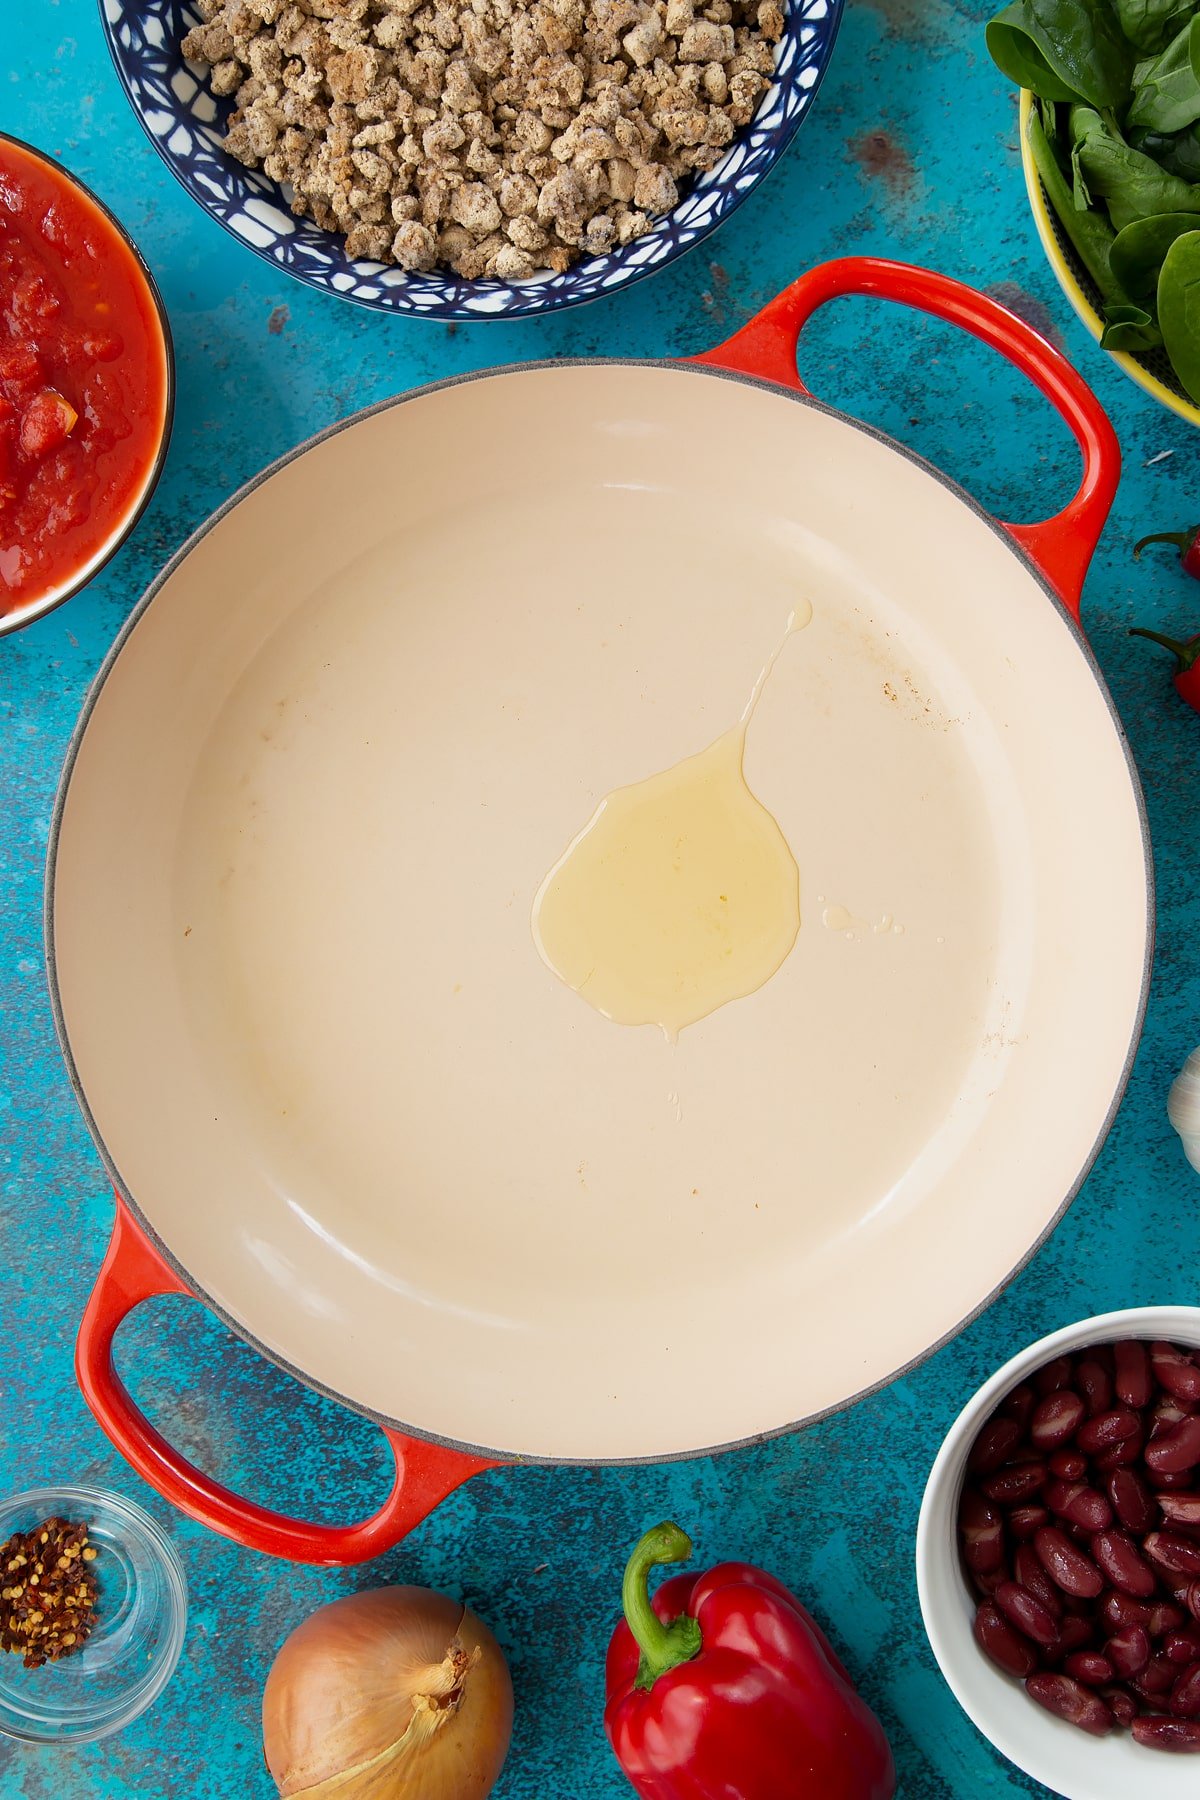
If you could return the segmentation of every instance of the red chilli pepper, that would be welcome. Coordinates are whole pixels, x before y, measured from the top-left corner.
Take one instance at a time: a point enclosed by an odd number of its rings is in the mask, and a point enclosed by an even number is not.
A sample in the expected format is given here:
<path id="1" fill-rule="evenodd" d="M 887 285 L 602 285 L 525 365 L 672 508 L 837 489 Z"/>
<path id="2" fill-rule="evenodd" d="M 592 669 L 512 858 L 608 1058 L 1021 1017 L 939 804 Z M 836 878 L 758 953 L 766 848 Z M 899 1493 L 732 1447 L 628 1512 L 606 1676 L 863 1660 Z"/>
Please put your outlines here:
<path id="1" fill-rule="evenodd" d="M 1180 563 L 1185 572 L 1200 580 L 1200 525 L 1183 532 L 1154 534 L 1144 537 L 1135 544 L 1133 552 L 1135 559 L 1139 558 L 1145 546 L 1154 543 L 1170 543 L 1178 550 Z"/>
<path id="2" fill-rule="evenodd" d="M 1179 640 L 1145 628 L 1130 628 L 1130 635 L 1147 639 L 1164 647 L 1174 654 L 1177 664 L 1173 682 L 1177 692 L 1193 709 L 1200 712 L 1200 634 L 1186 640 Z"/>
<path id="3" fill-rule="evenodd" d="M 680 1575 L 665 1582 L 650 1601 L 647 1578 L 654 1565 L 683 1562 L 692 1554 L 692 1542 L 678 1526 L 667 1521 L 644 1534 L 628 1562 L 622 1587 L 625 1619 L 614 1632 L 607 1656 L 605 1727 L 616 1756 L 641 1800 L 892 1800 L 897 1785 L 892 1754 L 880 1723 L 854 1689 L 848 1673 L 808 1611 L 780 1582 L 750 1565 L 727 1562 L 700 1576 Z"/>

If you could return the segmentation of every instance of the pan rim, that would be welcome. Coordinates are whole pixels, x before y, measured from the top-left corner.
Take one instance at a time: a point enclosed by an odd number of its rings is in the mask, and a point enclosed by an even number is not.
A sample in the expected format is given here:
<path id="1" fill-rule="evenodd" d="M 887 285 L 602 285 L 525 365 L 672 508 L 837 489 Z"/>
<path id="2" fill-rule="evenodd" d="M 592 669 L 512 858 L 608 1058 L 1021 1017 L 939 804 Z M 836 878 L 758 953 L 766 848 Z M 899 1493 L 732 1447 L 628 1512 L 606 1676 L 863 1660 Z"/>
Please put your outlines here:
<path id="1" fill-rule="evenodd" d="M 144 1234 L 188 1291 L 240 1340 L 307 1388 L 387 1430 L 494 1463 L 539 1466 L 630 1467 L 688 1461 L 767 1443 L 840 1414 L 912 1373 L 980 1318 L 1047 1242 L 1079 1194 L 1112 1128 L 1126 1092 L 1142 1036 L 1148 1006 L 1156 936 L 1155 872 L 1145 795 L 1127 734 L 1087 635 L 1033 559 L 971 493 L 919 453 L 880 429 L 800 390 L 736 370 L 679 358 L 573 357 L 503 364 L 442 378 L 376 402 L 316 432 L 249 478 L 196 527 L 153 579 L 118 632 L 89 687 L 67 747 L 52 812 L 47 842 L 43 919 L 47 982 L 55 1031 L 74 1097 L 111 1183 Z M 833 1404 L 772 1427 L 720 1442 L 655 1454 L 587 1456 L 508 1450 L 416 1427 L 353 1398 L 317 1378 L 265 1343 L 214 1300 L 162 1239 L 122 1178 L 91 1110 L 70 1044 L 61 996 L 55 948 L 55 882 L 61 827 L 73 773 L 93 712 L 111 672 L 142 617 L 185 560 L 232 510 L 286 466 L 344 431 L 399 406 L 468 383 L 516 375 L 577 368 L 657 370 L 738 383 L 810 409 L 854 428 L 932 477 L 990 530 L 1037 585 L 1069 630 L 1099 690 L 1119 743 L 1138 817 L 1147 907 L 1140 989 L 1125 1058 L 1099 1130 L 1063 1200 L 1034 1242 L 979 1302 L 931 1344 L 894 1369 Z"/>

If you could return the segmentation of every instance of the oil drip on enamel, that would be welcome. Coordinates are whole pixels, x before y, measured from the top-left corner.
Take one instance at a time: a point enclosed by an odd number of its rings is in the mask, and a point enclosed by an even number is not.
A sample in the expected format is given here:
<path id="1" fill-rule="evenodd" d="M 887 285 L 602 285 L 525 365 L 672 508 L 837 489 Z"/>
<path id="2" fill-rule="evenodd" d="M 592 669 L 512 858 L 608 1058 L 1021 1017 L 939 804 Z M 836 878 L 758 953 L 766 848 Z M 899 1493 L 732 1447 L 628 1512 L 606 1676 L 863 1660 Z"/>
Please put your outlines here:
<path id="1" fill-rule="evenodd" d="M 750 790 L 743 769 L 747 731 L 767 679 L 788 637 L 809 623 L 813 609 L 806 603 L 792 611 L 783 640 L 762 670 L 739 722 L 702 751 L 659 773 L 609 794 L 548 873 L 533 903 L 532 928 L 538 951 L 553 972 L 608 1019 L 624 1025 L 657 1024 L 672 1042 L 683 1028 L 762 987 L 780 968 L 796 941 L 800 925 L 799 870 L 778 822 Z"/>

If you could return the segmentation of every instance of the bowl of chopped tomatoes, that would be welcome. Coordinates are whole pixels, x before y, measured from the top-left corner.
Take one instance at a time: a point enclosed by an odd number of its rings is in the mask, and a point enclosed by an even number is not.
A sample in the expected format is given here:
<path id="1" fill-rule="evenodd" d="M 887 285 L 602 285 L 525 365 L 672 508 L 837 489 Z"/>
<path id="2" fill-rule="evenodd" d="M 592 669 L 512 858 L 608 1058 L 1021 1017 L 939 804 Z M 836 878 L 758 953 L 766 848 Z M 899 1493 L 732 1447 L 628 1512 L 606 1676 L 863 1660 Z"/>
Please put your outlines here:
<path id="1" fill-rule="evenodd" d="M 127 232 L 95 195 L 46 153 L 0 132 L 0 635 L 27 625 L 78 592 L 128 537 L 151 496 L 165 459 L 173 412 L 174 357 L 165 308 L 149 270 Z"/>

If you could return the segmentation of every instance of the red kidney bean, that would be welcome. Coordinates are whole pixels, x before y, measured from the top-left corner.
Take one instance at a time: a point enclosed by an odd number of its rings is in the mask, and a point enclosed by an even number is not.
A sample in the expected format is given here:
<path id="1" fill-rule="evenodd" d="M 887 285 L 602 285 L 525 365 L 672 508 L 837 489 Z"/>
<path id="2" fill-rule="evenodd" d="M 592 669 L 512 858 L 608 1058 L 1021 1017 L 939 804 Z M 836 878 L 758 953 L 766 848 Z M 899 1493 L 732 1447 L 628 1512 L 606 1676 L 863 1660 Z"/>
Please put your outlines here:
<path id="1" fill-rule="evenodd" d="M 1060 1449 L 1070 1441 L 1087 1417 L 1083 1399 L 1072 1390 L 1064 1387 L 1055 1391 L 1039 1401 L 1032 1415 L 1028 1429 L 1031 1442 L 1037 1450 L 1048 1452 Z"/>
<path id="2" fill-rule="evenodd" d="M 1000 1583 L 993 1597 L 994 1603 L 1009 1623 L 1031 1640 L 1046 1649 L 1057 1643 L 1058 1629 L 1055 1617 L 1045 1605 L 1026 1589 L 1011 1581 Z"/>
<path id="3" fill-rule="evenodd" d="M 1133 1540 L 1123 1531 L 1111 1530 L 1095 1534 L 1091 1546 L 1092 1556 L 1112 1585 L 1124 1594 L 1140 1598 L 1148 1598 L 1156 1592 L 1157 1579 L 1153 1570 L 1142 1556 Z"/>
<path id="4" fill-rule="evenodd" d="M 1106 1655 L 1094 1650 L 1082 1649 L 1067 1656 L 1061 1666 L 1065 1674 L 1089 1687 L 1101 1687 L 1113 1680 L 1115 1672 L 1114 1667 Z"/>
<path id="5" fill-rule="evenodd" d="M 1134 1682 L 1135 1687 L 1147 1697 L 1153 1700 L 1160 1699 L 1169 1692 L 1176 1682 L 1179 1672 L 1176 1666 L 1160 1655 L 1155 1655 L 1147 1667 Z"/>
<path id="6" fill-rule="evenodd" d="M 1089 1417 L 1093 1417 L 1110 1409 L 1113 1403 L 1114 1391 L 1112 1378 L 1107 1370 L 1090 1355 L 1080 1361 L 1076 1371 L 1076 1386 L 1084 1399 Z"/>
<path id="7" fill-rule="evenodd" d="M 986 1574 L 1000 1567 L 1004 1559 L 1004 1528 L 1001 1513 L 976 1490 L 969 1488 L 963 1492 L 959 1513 L 959 1528 L 964 1560 L 973 1572 Z"/>
<path id="8" fill-rule="evenodd" d="M 1067 1675 L 1042 1672 L 1028 1677 L 1025 1686 L 1030 1696 L 1047 1710 L 1092 1735 L 1102 1736 L 1111 1731 L 1115 1722 L 1113 1713 L 1101 1698 Z"/>
<path id="9" fill-rule="evenodd" d="M 1069 1449 L 1060 1449 L 1049 1457 L 1047 1465 L 1050 1474 L 1057 1479 L 1072 1483 L 1083 1481 L 1087 1473 L 1087 1459 L 1079 1452 Z"/>
<path id="10" fill-rule="evenodd" d="M 1048 1575 L 1032 1544 L 1023 1544 L 1017 1549 L 1013 1561 L 1013 1579 L 1037 1598 L 1056 1620 L 1064 1612 L 1063 1595 Z"/>
<path id="11" fill-rule="evenodd" d="M 1191 1719 L 1200 1719 L 1200 1661 L 1196 1661 L 1181 1675 L 1171 1690 L 1168 1702 L 1169 1711 L 1176 1717 Z"/>
<path id="12" fill-rule="evenodd" d="M 1080 1526 L 1087 1533 L 1105 1529 L 1112 1523 L 1113 1514 L 1109 1503 L 1099 1491 L 1083 1484 L 1054 1481 L 1047 1487 L 1045 1498 L 1051 1510 L 1071 1524 Z"/>
<path id="13" fill-rule="evenodd" d="M 988 1473 L 1000 1468 L 1018 1447 L 1022 1436 L 1021 1428 L 1013 1418 L 1002 1415 L 993 1415 L 976 1439 L 968 1459 L 968 1466 L 972 1471 Z"/>
<path id="14" fill-rule="evenodd" d="M 1185 1612 L 1179 1607 L 1161 1600 L 1149 1608 L 1146 1627 L 1152 1638 L 1157 1639 L 1186 1625 L 1187 1621 Z"/>
<path id="15" fill-rule="evenodd" d="M 1200 1753 L 1200 1721 L 1186 1720 L 1159 1715 L 1133 1719 L 1131 1730 L 1134 1741 L 1143 1746 L 1179 1753 Z"/>
<path id="16" fill-rule="evenodd" d="M 1200 1580 L 1193 1580 L 1175 1589 L 1176 1598 L 1192 1617 L 1200 1623 Z"/>
<path id="17" fill-rule="evenodd" d="M 1101 1616 L 1106 1626 L 1112 1631 L 1120 1631 L 1133 1626 L 1140 1626 L 1149 1631 L 1152 1608 L 1118 1590 L 1110 1590 L 1105 1596 L 1100 1608 Z"/>
<path id="18" fill-rule="evenodd" d="M 1152 1562 L 1174 1574 L 1193 1576 L 1200 1575 L 1200 1544 L 1179 1534 L 1163 1531 L 1156 1531 L 1148 1534 L 1143 1541 L 1143 1550 Z"/>
<path id="19" fill-rule="evenodd" d="M 1140 1674 L 1148 1664 L 1152 1653 L 1149 1634 L 1142 1626 L 1132 1625 L 1114 1633 L 1105 1644 L 1104 1649 L 1116 1672 L 1122 1679 L 1129 1680 Z"/>
<path id="20" fill-rule="evenodd" d="M 1117 1397 L 1126 1405 L 1138 1410 L 1145 1408 L 1150 1402 L 1152 1391 L 1150 1360 L 1146 1344 L 1139 1340 L 1127 1340 L 1113 1345 L 1114 1365 L 1114 1386 Z"/>
<path id="21" fill-rule="evenodd" d="M 1125 1467 L 1138 1463 L 1144 1443 L 1144 1433 L 1139 1426 L 1139 1431 L 1134 1437 L 1111 1446 L 1094 1457 L 1094 1469 L 1099 1473 L 1106 1473 L 1120 1467 Z"/>
<path id="22" fill-rule="evenodd" d="M 1194 1470 L 1185 1470 L 1170 1472 L 1154 1470 L 1147 1468 L 1144 1474 L 1148 1483 L 1156 1492 L 1190 1489 L 1195 1478 Z"/>
<path id="23" fill-rule="evenodd" d="M 1140 1476 L 1132 1470 L 1120 1468 L 1109 1473 L 1105 1485 L 1114 1512 L 1121 1525 L 1132 1532 L 1144 1532 L 1152 1529 L 1158 1521 L 1158 1504 Z"/>
<path id="24" fill-rule="evenodd" d="M 1101 1690 L 1101 1697 L 1110 1708 L 1119 1726 L 1129 1728 L 1137 1714 L 1137 1704 L 1133 1697 L 1122 1687 L 1108 1687 Z"/>
<path id="25" fill-rule="evenodd" d="M 1016 1421 L 1023 1436 L 1037 1401 L 1037 1394 L 1030 1383 L 1023 1383 L 1009 1393 L 1001 1404 L 1000 1412 Z"/>
<path id="26" fill-rule="evenodd" d="M 1072 1614 L 1063 1618 L 1059 1625 L 1059 1635 L 1055 1645 L 1045 1650 L 1045 1661 L 1054 1661 L 1093 1646 L 1096 1630 L 1091 1620 L 1079 1614 Z"/>
<path id="27" fill-rule="evenodd" d="M 998 1568 L 985 1574 L 971 1572 L 971 1581 L 977 1593 L 984 1597 L 990 1597 L 1000 1582 L 1010 1578 L 1010 1571 L 1006 1562 L 1002 1562 Z"/>
<path id="28" fill-rule="evenodd" d="M 1090 1456 L 1134 1437 L 1142 1427 L 1138 1413 L 1124 1407 L 1115 1407 L 1088 1420 L 1077 1433 L 1076 1440 L 1078 1448 Z"/>
<path id="29" fill-rule="evenodd" d="M 1150 1425 L 1149 1434 L 1151 1441 L 1160 1437 L 1190 1416 L 1192 1409 L 1169 1398 L 1161 1398 L 1150 1414 Z"/>
<path id="30" fill-rule="evenodd" d="M 1153 1373 L 1160 1386 L 1176 1398 L 1194 1404 L 1200 1403 L 1200 1368 L 1179 1347 L 1160 1341 L 1152 1344 L 1150 1352 Z"/>
<path id="31" fill-rule="evenodd" d="M 1014 1507 L 1007 1515 L 1007 1524 L 1010 1534 L 1019 1542 L 1027 1542 L 1042 1525 L 1049 1523 L 1051 1515 L 1046 1507 L 1035 1504 Z"/>
<path id="32" fill-rule="evenodd" d="M 1056 1585 L 1068 1594 L 1086 1598 L 1097 1597 L 1105 1586 L 1103 1574 L 1092 1559 L 1074 1545 L 1060 1529 L 1047 1525 L 1036 1532 L 1033 1543 L 1037 1556 Z"/>
<path id="33" fill-rule="evenodd" d="M 1045 1489 L 1043 1497 L 1049 1509 L 1060 1517 L 1065 1516 L 1066 1510 L 1077 1495 L 1085 1491 L 1086 1483 L 1081 1481 L 1071 1482 L 1056 1478 L 1049 1481 Z"/>
<path id="34" fill-rule="evenodd" d="M 1165 1522 L 1174 1527 L 1200 1527 L 1200 1493 L 1189 1492 L 1183 1493 L 1173 1493 L 1167 1492 L 1161 1496 L 1159 1503 Z"/>
<path id="35" fill-rule="evenodd" d="M 1028 1500 L 1045 1486 L 1046 1478 L 1046 1466 L 1040 1460 L 1013 1463 L 986 1477 L 981 1484 L 983 1492 L 989 1499 L 1006 1505 Z"/>
<path id="36" fill-rule="evenodd" d="M 1005 1672 L 1020 1679 L 1031 1673 L 1037 1667 L 1037 1656 L 1032 1644 L 1012 1627 L 993 1603 L 983 1602 L 976 1612 L 973 1628 L 975 1638 L 981 1649 Z"/>
<path id="37" fill-rule="evenodd" d="M 1046 1396 L 1065 1387 L 1070 1383 L 1073 1371 L 1073 1359 L 1068 1355 L 1063 1355 L 1046 1364 L 1036 1372 L 1033 1378 L 1033 1384 L 1039 1396 Z"/>
<path id="38" fill-rule="evenodd" d="M 1163 1435 L 1147 1445 L 1144 1453 L 1147 1467 L 1157 1472 L 1168 1473 L 1193 1469 L 1200 1461 L 1200 1413 L 1188 1416 Z"/>
<path id="39" fill-rule="evenodd" d="M 1180 1629 L 1168 1633 L 1162 1638 L 1161 1652 L 1170 1661 L 1178 1666 L 1186 1666 L 1194 1662 L 1200 1662 L 1200 1634 L 1186 1625 Z"/>

